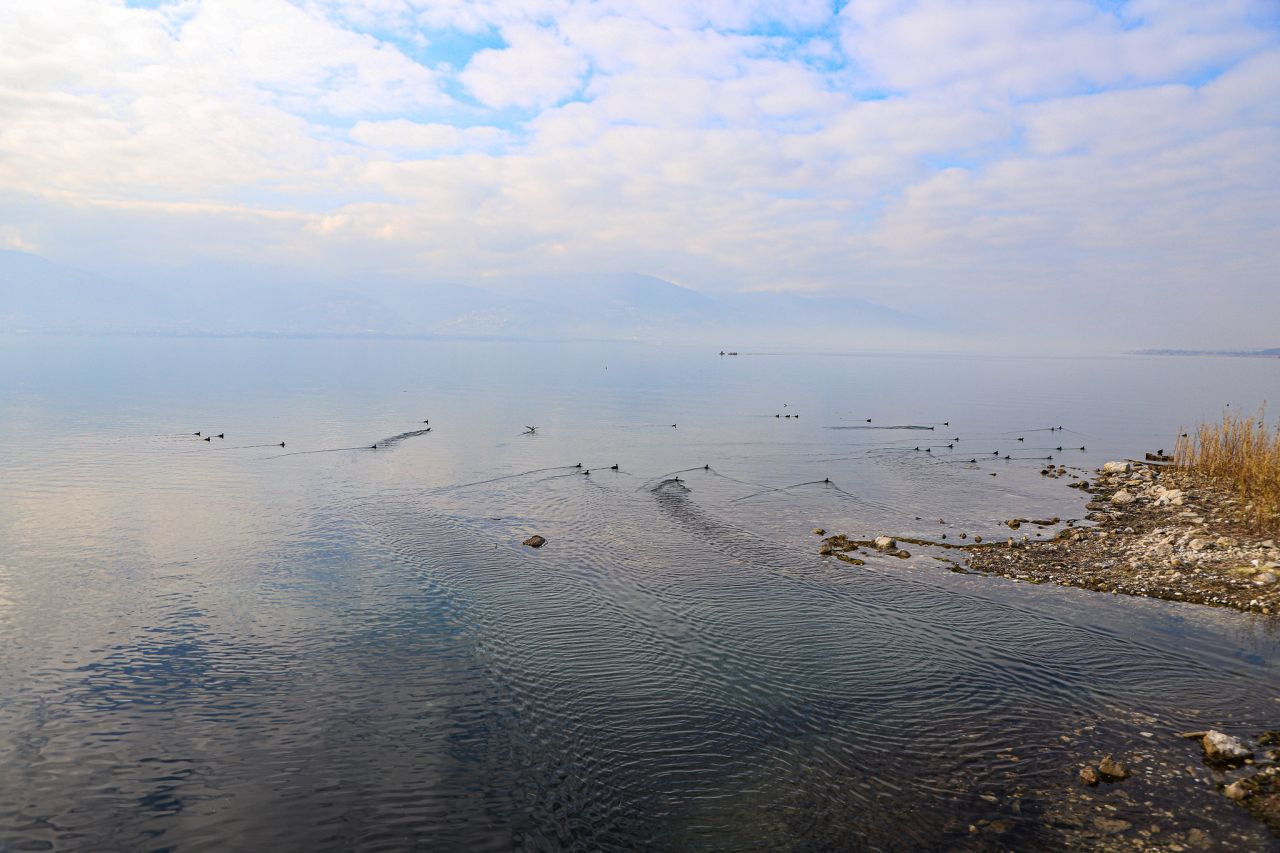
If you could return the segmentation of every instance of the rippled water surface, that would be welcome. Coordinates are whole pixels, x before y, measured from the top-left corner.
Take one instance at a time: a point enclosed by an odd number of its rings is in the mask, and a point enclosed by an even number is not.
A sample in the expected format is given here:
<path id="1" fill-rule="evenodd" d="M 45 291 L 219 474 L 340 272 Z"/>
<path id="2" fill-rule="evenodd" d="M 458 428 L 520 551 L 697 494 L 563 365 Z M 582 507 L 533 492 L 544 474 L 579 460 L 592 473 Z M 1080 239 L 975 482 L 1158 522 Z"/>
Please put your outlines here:
<path id="1" fill-rule="evenodd" d="M 1193 755 L 1171 732 L 1202 727 L 1275 728 L 1280 709 L 1277 625 L 1264 617 L 953 573 L 927 553 L 855 567 L 818 557 L 814 526 L 856 535 L 998 535 L 1011 515 L 1083 517 L 1083 495 L 1038 475 L 1046 456 L 1076 467 L 1172 445 L 1180 426 L 1280 397 L 1276 360 L 804 355 L 607 344 L 7 338 L 0 349 L 0 849 L 815 849 L 1058 845 L 1079 751 Z M 1246 817 L 1206 783 L 1189 778 L 1150 790 L 1173 792 L 1182 824 L 1252 829 Z M 976 821 L 1007 821 L 999 839 L 969 831 Z M 549 541 L 538 551 L 520 544 L 535 532 Z"/>

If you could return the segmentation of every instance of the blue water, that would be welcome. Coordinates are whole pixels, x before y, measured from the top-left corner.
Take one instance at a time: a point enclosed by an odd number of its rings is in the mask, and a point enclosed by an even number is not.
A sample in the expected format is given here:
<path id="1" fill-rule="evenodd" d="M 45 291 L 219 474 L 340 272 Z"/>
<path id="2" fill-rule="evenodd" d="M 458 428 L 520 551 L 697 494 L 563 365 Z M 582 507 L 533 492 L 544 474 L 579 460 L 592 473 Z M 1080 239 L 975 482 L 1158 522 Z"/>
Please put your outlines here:
<path id="1" fill-rule="evenodd" d="M 1172 445 L 1182 426 L 1280 398 L 1275 360 L 1120 357 L 1089 359 L 757 353 L 639 345 L 392 341 L 9 338 L 0 346 L 0 849 L 762 849 L 1035 847 L 1067 845 L 1080 756 L 1138 750 L 1137 767 L 1198 761 L 1176 731 L 1213 725 L 1241 732 L 1275 727 L 1280 705 L 1277 621 L 1268 617 L 954 573 L 927 553 L 855 567 L 819 557 L 813 527 L 857 535 L 997 535 L 1011 515 L 1082 518 L 1084 495 L 1039 475 L 1045 455 L 1078 469 Z M 1140 775 L 1127 791 L 1099 792 L 1098 808 L 1181 832 L 1197 827 L 1269 843 L 1210 783 L 1189 776 L 1159 784 Z M 988 819 L 1011 823 L 1002 835 L 969 828 Z M 549 541 L 538 551 L 520 545 L 535 532 Z"/>

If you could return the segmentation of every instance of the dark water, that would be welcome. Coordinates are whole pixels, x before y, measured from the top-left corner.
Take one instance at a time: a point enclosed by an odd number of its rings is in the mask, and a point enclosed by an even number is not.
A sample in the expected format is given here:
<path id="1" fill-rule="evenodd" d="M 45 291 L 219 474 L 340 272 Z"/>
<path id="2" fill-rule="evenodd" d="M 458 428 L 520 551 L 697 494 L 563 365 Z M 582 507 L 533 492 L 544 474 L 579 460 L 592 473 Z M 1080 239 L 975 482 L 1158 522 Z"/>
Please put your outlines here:
<path id="1" fill-rule="evenodd" d="M 1010 515 L 1083 516 L 1082 495 L 1039 476 L 1043 455 L 1079 467 L 1172 445 L 1180 426 L 1280 397 L 1277 362 L 1239 359 L 1081 359 L 753 354 L 721 358 L 700 348 L 407 342 L 9 339 L 0 351 L 0 849 L 762 849 L 1034 847 L 1062 844 L 1063 793 L 1073 791 L 1078 752 L 1144 749 L 1146 756 L 1191 764 L 1195 748 L 1171 733 L 1214 725 L 1241 732 L 1275 726 L 1280 715 L 1280 643 L 1267 617 L 956 574 L 927 555 L 850 566 L 818 558 L 813 526 L 859 535 L 998 534 Z M 1176 821 L 1118 811 L 1130 820 L 1232 830 L 1269 844 L 1209 783 L 1188 776 L 1154 786 L 1149 813 L 1176 802 Z M 968 830 L 977 819 L 1011 822 L 998 840 Z M 519 543 L 535 531 L 550 541 L 538 552 Z"/>

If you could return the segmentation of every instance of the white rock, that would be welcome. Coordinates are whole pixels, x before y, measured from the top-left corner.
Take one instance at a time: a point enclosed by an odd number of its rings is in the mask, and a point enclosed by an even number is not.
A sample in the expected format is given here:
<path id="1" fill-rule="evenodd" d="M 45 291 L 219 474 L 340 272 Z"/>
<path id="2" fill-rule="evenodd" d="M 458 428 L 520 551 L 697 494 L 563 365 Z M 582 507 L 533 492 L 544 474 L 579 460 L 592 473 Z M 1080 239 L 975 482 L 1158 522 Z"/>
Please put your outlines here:
<path id="1" fill-rule="evenodd" d="M 1127 505 L 1133 503 L 1136 499 L 1133 494 L 1126 490 L 1122 489 L 1114 494 L 1109 501 L 1114 505 Z"/>
<path id="2" fill-rule="evenodd" d="M 1215 730 L 1208 730 L 1202 738 L 1202 747 L 1207 758 L 1213 760 L 1225 761 L 1242 760 L 1251 756 L 1252 752 L 1237 738 Z"/>
<path id="3" fill-rule="evenodd" d="M 1276 575 L 1269 571 L 1256 576 L 1253 580 L 1256 585 L 1269 585 L 1275 583 L 1277 579 Z"/>
<path id="4" fill-rule="evenodd" d="M 885 536 L 879 536 L 874 541 L 874 547 L 880 550 L 887 550 L 896 548 L 896 540 L 891 537 Z"/>
<path id="5" fill-rule="evenodd" d="M 1210 547 L 1211 543 L 1207 540 L 1203 538 L 1193 538 L 1188 544 L 1189 548 L 1194 551 L 1202 551 Z"/>
<path id="6" fill-rule="evenodd" d="M 1102 466 L 1102 473 L 1128 473 L 1132 471 L 1132 464 L 1128 462 L 1116 461 L 1108 461 Z"/>

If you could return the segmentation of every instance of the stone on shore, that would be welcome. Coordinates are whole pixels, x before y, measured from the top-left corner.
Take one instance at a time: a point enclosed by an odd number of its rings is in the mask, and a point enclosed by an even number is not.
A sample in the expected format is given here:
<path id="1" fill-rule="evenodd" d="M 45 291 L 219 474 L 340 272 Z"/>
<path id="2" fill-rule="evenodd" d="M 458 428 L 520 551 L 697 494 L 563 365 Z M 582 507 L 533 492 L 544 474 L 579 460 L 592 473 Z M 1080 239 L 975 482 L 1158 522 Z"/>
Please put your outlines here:
<path id="1" fill-rule="evenodd" d="M 1229 763 L 1240 762 L 1252 756 L 1252 752 L 1236 737 L 1214 730 L 1208 730 L 1201 741 L 1202 746 L 1207 760 L 1222 763 Z"/>
<path id="2" fill-rule="evenodd" d="M 1110 502 L 1114 505 L 1121 506 L 1133 503 L 1136 499 L 1135 495 L 1125 489 L 1121 489 L 1110 498 Z"/>
<path id="3" fill-rule="evenodd" d="M 1223 792 L 1228 798 L 1238 802 L 1247 799 L 1251 792 L 1245 784 L 1246 780 L 1240 779 L 1226 786 Z"/>
<path id="4" fill-rule="evenodd" d="M 874 547 L 879 550 L 884 551 L 896 549 L 897 543 L 894 538 L 887 536 L 878 536 L 873 543 Z"/>
<path id="5" fill-rule="evenodd" d="M 1126 474 L 1131 472 L 1133 468 L 1132 463 L 1120 461 L 1108 461 L 1102 467 L 1102 473 L 1121 473 Z"/>

